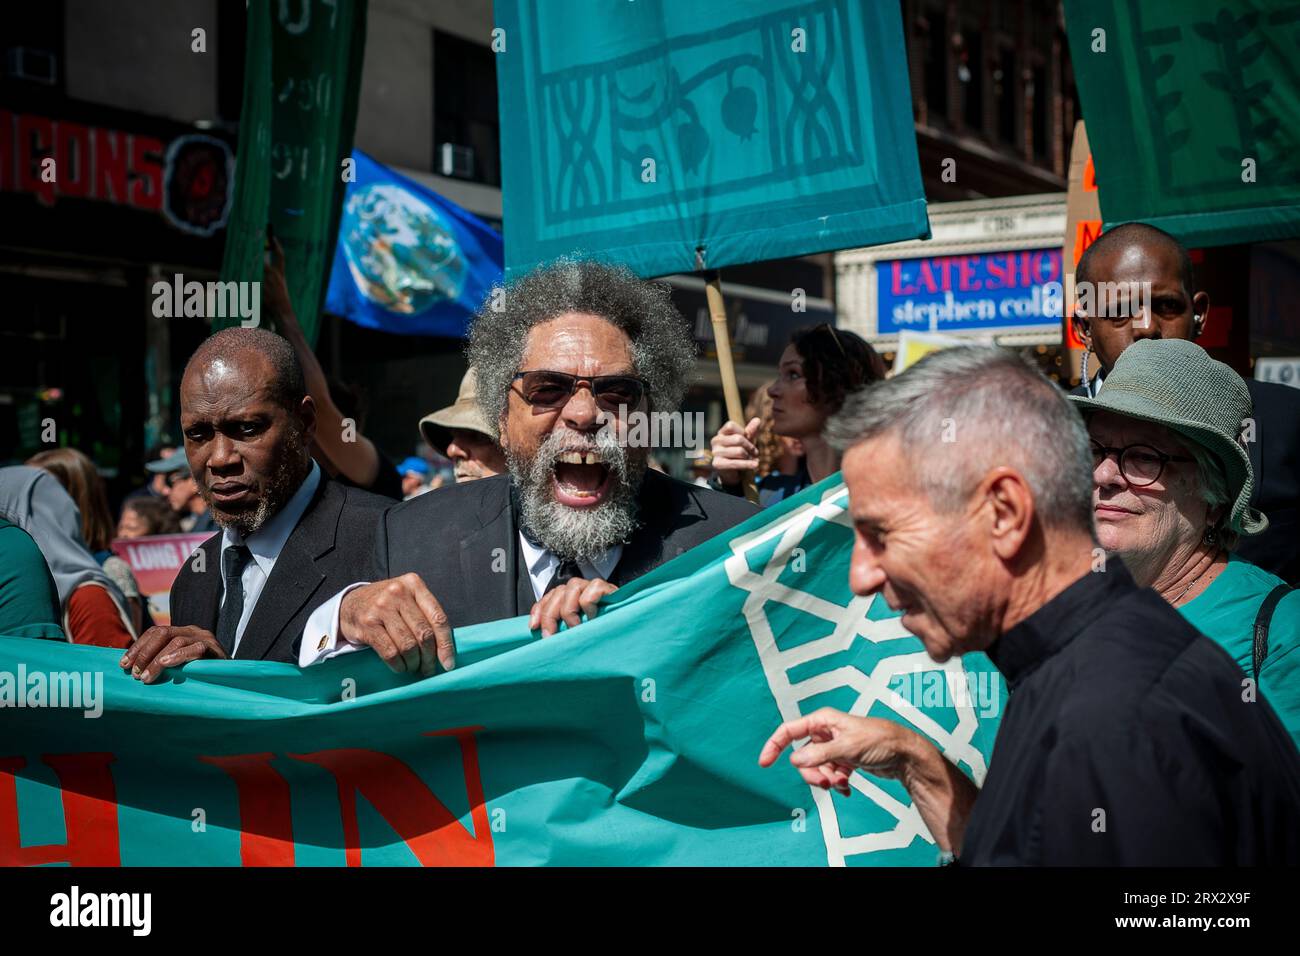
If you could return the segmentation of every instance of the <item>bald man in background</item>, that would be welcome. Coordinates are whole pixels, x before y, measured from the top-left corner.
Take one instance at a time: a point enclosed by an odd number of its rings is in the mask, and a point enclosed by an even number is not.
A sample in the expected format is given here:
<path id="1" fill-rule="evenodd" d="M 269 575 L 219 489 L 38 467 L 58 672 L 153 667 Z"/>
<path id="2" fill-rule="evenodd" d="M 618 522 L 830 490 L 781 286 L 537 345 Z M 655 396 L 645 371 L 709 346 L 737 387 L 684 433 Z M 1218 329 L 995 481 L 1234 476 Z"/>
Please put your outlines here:
<path id="1" fill-rule="evenodd" d="M 122 658 L 122 666 L 146 683 L 154 682 L 165 669 L 204 657 L 297 662 L 299 638 L 310 612 L 354 578 L 357 556 L 368 554 L 382 513 L 394 502 L 327 478 L 309 454 L 316 426 L 315 409 L 293 348 L 282 337 L 260 328 L 228 328 L 203 341 L 187 364 L 180 388 L 181 425 L 190 471 L 221 532 L 208 539 L 183 566 L 171 589 L 171 625 L 150 628 Z"/>
<path id="2" fill-rule="evenodd" d="M 1150 315 L 1132 317 L 1124 306 L 1113 316 L 1091 314 L 1081 306 L 1075 309 L 1073 324 L 1100 368 L 1072 393 L 1096 397 L 1119 354 L 1136 340 L 1144 338 L 1174 338 L 1196 341 L 1209 322 L 1210 299 L 1207 292 L 1197 288 L 1190 254 L 1177 239 L 1156 227 L 1136 222 L 1113 227 L 1096 240 L 1081 257 L 1075 276 L 1081 289 L 1084 283 L 1151 283 Z M 1246 444 L 1256 481 L 1249 503 L 1269 517 L 1269 529 L 1242 541 L 1235 552 L 1294 586 L 1300 583 L 1300 389 L 1246 377 L 1253 405 L 1254 433 Z"/>

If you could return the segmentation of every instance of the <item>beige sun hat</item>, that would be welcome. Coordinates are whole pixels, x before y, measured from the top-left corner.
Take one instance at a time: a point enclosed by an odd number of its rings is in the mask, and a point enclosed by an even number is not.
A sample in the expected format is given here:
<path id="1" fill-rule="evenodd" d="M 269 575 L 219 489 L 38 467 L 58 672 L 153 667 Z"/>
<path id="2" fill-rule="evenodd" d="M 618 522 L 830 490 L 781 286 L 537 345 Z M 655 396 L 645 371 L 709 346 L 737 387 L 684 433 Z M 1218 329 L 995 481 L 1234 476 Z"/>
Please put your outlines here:
<path id="1" fill-rule="evenodd" d="M 462 378 L 456 400 L 453 404 L 426 415 L 419 422 L 420 432 L 429 445 L 444 456 L 451 441 L 453 429 L 464 429 L 478 432 L 496 440 L 496 430 L 490 426 L 482 412 L 477 400 L 477 371 L 471 367 Z"/>

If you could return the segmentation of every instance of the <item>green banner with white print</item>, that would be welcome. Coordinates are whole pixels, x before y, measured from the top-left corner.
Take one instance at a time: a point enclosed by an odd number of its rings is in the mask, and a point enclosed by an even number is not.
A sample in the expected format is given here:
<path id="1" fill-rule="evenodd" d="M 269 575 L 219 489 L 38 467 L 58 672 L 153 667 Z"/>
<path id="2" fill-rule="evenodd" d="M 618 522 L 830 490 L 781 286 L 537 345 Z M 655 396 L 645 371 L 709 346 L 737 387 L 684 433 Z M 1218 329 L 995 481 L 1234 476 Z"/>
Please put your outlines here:
<path id="1" fill-rule="evenodd" d="M 880 598 L 855 597 L 846 583 L 852 542 L 847 493 L 837 475 L 686 553 L 610 596 L 598 616 L 543 640 L 520 618 L 457 630 L 458 667 L 424 680 L 393 674 L 371 652 L 352 653 L 308 669 L 258 662 L 202 661 L 168 672 L 157 685 L 143 685 L 117 669 L 120 651 L 0 637 L 0 863 L 97 865 L 935 865 L 940 854 L 901 784 L 855 771 L 848 796 L 808 785 L 784 758 L 766 770 L 758 765 L 759 750 L 778 725 L 824 706 L 899 722 L 923 734 L 978 783 L 985 774 L 1007 690 L 981 653 L 936 665 Z"/>
<path id="2" fill-rule="evenodd" d="M 493 45 L 498 69 L 506 264 L 510 276 L 571 253 L 618 262 L 645 278 L 929 236 L 929 226 L 919 167 L 899 3 L 852 0 L 653 0 L 611 3 L 606 0 L 495 0 Z"/>
<path id="3" fill-rule="evenodd" d="M 367 0 L 249 0 L 247 5 L 246 62 L 235 175 L 235 192 L 221 274 L 223 282 L 261 282 L 268 222 L 285 249 L 287 282 L 295 313 L 309 342 L 314 342 L 331 267 L 346 178 L 353 177 L 351 155 L 366 34 Z M 250 322 L 246 316 L 214 315 L 213 329 Z"/>
<path id="4" fill-rule="evenodd" d="M 1300 1 L 1279 0 L 1066 0 L 1066 22 L 1072 63 L 1092 147 L 1105 227 L 1136 219 L 1163 228 L 1191 247 L 1275 240 L 1300 235 L 1300 76 L 1296 61 L 1300 43 Z"/>

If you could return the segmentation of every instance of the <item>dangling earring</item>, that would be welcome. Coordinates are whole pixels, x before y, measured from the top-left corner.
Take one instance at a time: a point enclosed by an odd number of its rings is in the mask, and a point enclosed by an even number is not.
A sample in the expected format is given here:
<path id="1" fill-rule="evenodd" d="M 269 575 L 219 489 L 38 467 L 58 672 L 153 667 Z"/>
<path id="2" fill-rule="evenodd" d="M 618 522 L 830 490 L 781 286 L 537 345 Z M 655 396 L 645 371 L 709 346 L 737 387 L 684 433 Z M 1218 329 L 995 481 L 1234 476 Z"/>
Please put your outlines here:
<path id="1" fill-rule="evenodd" d="M 1088 376 L 1088 362 L 1090 351 L 1090 345 L 1085 345 L 1085 347 L 1081 361 L 1081 384 L 1085 387 L 1085 391 L 1089 394 L 1091 394 L 1090 384 Z"/>

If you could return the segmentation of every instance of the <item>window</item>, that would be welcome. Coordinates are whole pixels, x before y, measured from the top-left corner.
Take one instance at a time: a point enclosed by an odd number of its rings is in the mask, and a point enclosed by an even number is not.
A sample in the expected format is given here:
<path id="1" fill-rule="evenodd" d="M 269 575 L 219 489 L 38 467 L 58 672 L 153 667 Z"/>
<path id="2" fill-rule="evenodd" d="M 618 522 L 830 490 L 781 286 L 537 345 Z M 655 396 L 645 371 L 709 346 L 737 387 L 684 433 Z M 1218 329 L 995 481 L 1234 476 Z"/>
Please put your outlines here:
<path id="1" fill-rule="evenodd" d="M 948 46 L 949 41 L 946 13 L 938 10 L 930 10 L 925 13 L 928 24 L 925 54 L 925 93 L 929 125 L 946 125 L 948 108 L 948 87 L 949 69 Z"/>
<path id="2" fill-rule="evenodd" d="M 1050 95 L 1046 69 L 1041 64 L 1034 67 L 1032 74 L 1033 103 L 1032 108 L 1032 126 L 1033 154 L 1036 160 L 1042 162 L 1048 160 L 1050 151 L 1049 140 L 1049 117 Z"/>
<path id="3" fill-rule="evenodd" d="M 58 3 L 7 5 L 4 14 L 5 23 L 0 48 L 0 94 L 10 101 L 11 106 L 23 104 L 22 112 L 38 112 L 49 103 L 63 97 L 65 81 L 64 56 L 64 25 L 63 4 Z"/>
<path id="4" fill-rule="evenodd" d="M 973 132 L 983 131 L 985 124 L 984 120 L 983 99 L 985 69 L 981 32 L 967 29 L 964 33 L 964 45 L 958 69 L 958 76 L 963 92 L 963 120 L 968 131 Z"/>
<path id="5" fill-rule="evenodd" d="M 434 31 L 434 172 L 494 186 L 500 186 L 500 154 L 495 55 L 488 46 L 475 43 L 438 31 Z"/>
<path id="6" fill-rule="evenodd" d="M 997 99 L 998 115 L 998 134 L 1000 139 L 1018 149 L 1017 134 L 1018 125 L 1017 120 L 1018 101 L 1017 90 L 1019 83 L 1019 68 L 1015 51 L 1010 48 L 1005 48 L 1001 51 L 994 75 L 995 95 Z"/>

